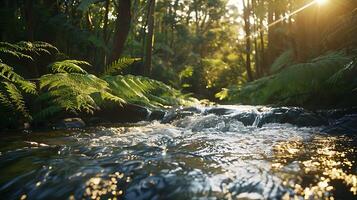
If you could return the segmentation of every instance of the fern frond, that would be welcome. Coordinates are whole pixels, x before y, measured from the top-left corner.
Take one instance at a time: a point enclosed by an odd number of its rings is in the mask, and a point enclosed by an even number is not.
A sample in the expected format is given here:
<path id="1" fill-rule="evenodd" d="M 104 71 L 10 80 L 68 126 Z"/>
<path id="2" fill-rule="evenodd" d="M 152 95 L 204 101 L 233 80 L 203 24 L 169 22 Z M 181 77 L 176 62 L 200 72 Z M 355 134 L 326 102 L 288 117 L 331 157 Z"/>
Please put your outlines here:
<path id="1" fill-rule="evenodd" d="M 285 67 L 286 67 L 292 64 L 293 60 L 293 57 L 294 53 L 293 49 L 289 49 L 281 54 L 273 63 L 271 67 L 271 72 L 275 73 L 279 71 Z"/>
<path id="2" fill-rule="evenodd" d="M 48 43 L 40 41 L 36 41 L 32 43 L 35 47 L 35 48 L 39 49 L 43 49 L 48 51 L 49 52 L 53 51 L 55 53 L 59 53 L 59 50 L 57 49 L 58 48 Z"/>
<path id="3" fill-rule="evenodd" d="M 14 57 L 17 59 L 24 59 L 32 61 L 34 61 L 34 60 L 31 56 L 26 54 L 22 52 L 22 48 L 12 44 L 4 42 L 0 42 L 0 55 Z"/>
<path id="4" fill-rule="evenodd" d="M 29 118 L 30 116 L 26 108 L 25 103 L 25 102 L 21 93 L 14 84 L 8 82 L 4 82 L 5 86 L 6 89 L 11 100 L 11 101 L 15 106 L 16 110 L 21 112 L 22 113 L 24 117 Z"/>
<path id="5" fill-rule="evenodd" d="M 16 83 L 22 90 L 29 94 L 33 94 L 33 95 L 37 94 L 37 89 L 35 84 L 31 82 L 23 80 L 18 80 Z"/>
<path id="6" fill-rule="evenodd" d="M 37 93 L 35 84 L 25 80 L 25 79 L 13 71 L 13 68 L 5 64 L 0 62 L 0 106 L 1 104 L 0 111 L 3 115 L 5 111 L 10 116 L 16 116 L 24 118 L 27 120 L 31 120 L 31 117 L 26 107 L 24 98 L 22 92 L 33 94 Z"/>
<path id="7" fill-rule="evenodd" d="M 54 55 L 58 53 L 59 52 L 57 48 L 50 44 L 43 42 L 32 42 L 22 41 L 15 44 L 13 44 L 5 42 L 0 42 L 0 57 L 3 56 L 4 58 L 8 57 L 12 57 L 17 59 L 18 60 L 22 61 L 23 60 L 33 62 L 34 60 L 34 56 L 42 55 L 45 54 L 50 55 Z"/>
<path id="8" fill-rule="evenodd" d="M 1 78 L 14 83 L 16 84 L 27 93 L 34 94 L 36 94 L 37 93 L 35 84 L 25 80 L 25 79 L 13 71 L 13 68 L 5 64 L 0 62 L 0 78 Z"/>
<path id="9" fill-rule="evenodd" d="M 350 57 L 341 52 L 332 52 L 314 59 L 308 63 L 302 63 L 293 65 L 284 69 L 279 73 L 272 76 L 266 77 L 247 84 L 241 89 L 231 89 L 228 91 L 230 98 L 233 102 L 237 102 L 252 104 L 268 104 L 275 103 L 287 105 L 295 105 L 300 106 L 312 99 L 320 91 L 329 91 L 332 89 L 327 86 L 327 80 L 344 67 L 348 63 L 352 60 Z"/>
<path id="10" fill-rule="evenodd" d="M 45 42 L 38 41 L 34 42 L 22 41 L 16 44 L 16 47 L 20 50 L 25 53 L 30 53 L 38 55 L 44 54 L 51 55 L 55 54 L 59 52 L 57 48 L 50 44 Z"/>
<path id="11" fill-rule="evenodd" d="M 9 100 L 8 93 L 6 90 L 5 85 L 4 87 L 3 83 L 0 83 L 0 104 L 3 108 L 7 108 L 12 111 L 15 110 L 16 110 L 14 106 L 13 108 L 13 104 L 12 102 L 10 98 Z"/>
<path id="12" fill-rule="evenodd" d="M 124 69 L 131 65 L 132 64 L 136 61 L 140 61 L 142 59 L 138 58 L 132 58 L 122 57 L 124 58 L 119 58 L 119 59 L 106 66 L 104 70 L 104 75 L 110 75 L 114 73 L 119 73 Z"/>
<path id="13" fill-rule="evenodd" d="M 150 107 L 159 107 L 179 105 L 191 105 L 196 103 L 196 101 L 190 99 L 190 97 L 184 95 L 177 90 L 159 81 L 158 81 L 145 77 L 128 75 L 124 76 L 119 75 L 115 76 L 107 76 L 103 78 L 108 82 L 113 94 L 123 99 L 128 103 L 137 104 Z"/>
<path id="14" fill-rule="evenodd" d="M 86 74 L 88 73 L 79 66 L 91 66 L 88 62 L 84 61 L 74 60 L 64 60 L 62 61 L 55 62 L 49 65 L 49 67 L 53 73 L 77 73 Z"/>
<path id="15" fill-rule="evenodd" d="M 121 105 L 126 102 L 123 99 L 112 94 L 107 82 L 91 74 L 69 73 L 57 73 L 55 74 L 51 74 L 45 75 L 40 78 L 40 87 L 44 92 L 38 99 L 38 101 L 46 101 L 50 100 L 51 106 L 55 105 L 59 107 L 63 110 L 71 112 L 81 112 L 92 113 L 96 110 L 100 109 L 100 105 L 105 101 L 115 102 Z"/>

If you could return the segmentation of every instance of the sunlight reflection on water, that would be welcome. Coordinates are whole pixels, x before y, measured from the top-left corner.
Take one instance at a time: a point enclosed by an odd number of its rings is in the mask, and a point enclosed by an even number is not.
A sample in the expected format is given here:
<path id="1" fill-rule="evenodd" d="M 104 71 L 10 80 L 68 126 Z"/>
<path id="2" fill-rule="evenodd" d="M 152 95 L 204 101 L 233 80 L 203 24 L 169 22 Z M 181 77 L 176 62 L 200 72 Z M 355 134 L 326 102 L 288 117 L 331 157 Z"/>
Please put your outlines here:
<path id="1" fill-rule="evenodd" d="M 232 111 L 226 115 L 198 114 L 177 119 L 170 124 L 163 124 L 157 121 L 117 127 L 99 127 L 73 131 L 60 131 L 48 133 L 36 133 L 26 136 L 17 136 L 0 142 L 0 194 L 7 199 L 18 199 L 22 197 L 28 199 L 179 199 L 332 199 L 354 199 L 357 191 L 356 166 L 356 141 L 353 137 L 319 134 L 320 128 L 297 127 L 290 124 L 267 124 L 262 127 L 247 126 L 233 118 L 233 113 L 242 112 L 231 106 Z"/>
<path id="2" fill-rule="evenodd" d="M 355 147 L 345 148 L 338 147 L 342 141 L 351 142 L 350 138 L 336 137 L 316 136 L 310 143 L 306 144 L 300 141 L 287 142 L 283 142 L 274 147 L 275 155 L 272 166 L 274 171 L 284 180 L 283 184 L 294 189 L 294 197 L 302 196 L 306 199 L 334 199 L 332 196 L 332 191 L 336 189 L 330 182 L 336 181 L 340 184 L 344 184 L 349 190 L 349 191 L 355 195 L 357 194 L 357 176 L 353 173 L 352 168 L 355 163 L 355 159 L 351 161 L 346 155 L 354 155 L 356 150 Z M 297 173 L 292 173 L 285 170 L 285 169 L 291 161 L 297 162 L 299 166 Z M 304 176 L 312 177 L 308 184 L 304 183 L 303 180 Z M 289 199 L 289 193 L 284 198 Z"/>

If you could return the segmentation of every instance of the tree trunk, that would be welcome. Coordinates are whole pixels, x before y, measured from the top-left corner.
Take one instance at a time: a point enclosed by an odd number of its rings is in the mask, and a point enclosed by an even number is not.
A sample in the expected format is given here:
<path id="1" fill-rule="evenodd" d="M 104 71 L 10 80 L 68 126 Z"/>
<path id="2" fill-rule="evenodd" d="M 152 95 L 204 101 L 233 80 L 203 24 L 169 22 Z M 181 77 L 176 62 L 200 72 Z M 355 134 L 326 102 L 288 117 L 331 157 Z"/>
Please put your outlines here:
<path id="1" fill-rule="evenodd" d="M 108 28 L 109 12 L 110 0 L 106 0 L 105 3 L 105 10 L 103 30 L 103 40 L 106 47 L 108 44 Z M 103 63 L 105 67 L 108 63 L 107 62 L 108 57 L 106 56 L 108 56 L 106 51 L 104 51 L 104 59 Z"/>
<path id="2" fill-rule="evenodd" d="M 148 8 L 148 33 L 147 33 L 145 49 L 146 49 L 145 53 L 144 64 L 144 71 L 145 75 L 150 76 L 151 72 L 152 55 L 152 51 L 154 38 L 154 18 L 155 4 L 155 0 L 150 0 Z"/>
<path id="3" fill-rule="evenodd" d="M 254 41 L 254 47 L 255 55 L 254 53 L 255 62 L 254 60 L 256 72 L 256 78 L 260 78 L 261 77 L 261 73 L 260 58 L 259 59 L 260 54 L 258 44 L 258 19 L 256 14 L 254 14 L 253 15 L 254 23 L 253 26 L 254 35 L 253 33 Z M 252 4 L 251 11 L 254 13 L 255 13 L 256 3 L 257 3 L 256 0 L 252 0 Z"/>
<path id="4" fill-rule="evenodd" d="M 261 19 L 260 22 L 260 42 L 261 50 L 260 55 L 261 53 L 260 62 L 260 71 L 261 69 L 260 74 L 263 76 L 267 71 L 266 67 L 265 54 L 265 49 L 264 34 L 264 30 L 263 19 Z"/>
<path id="5" fill-rule="evenodd" d="M 264 36 L 265 32 L 264 21 L 266 16 L 266 12 L 264 15 L 260 14 L 257 17 L 257 23 L 259 24 L 258 29 L 259 39 L 260 43 L 259 56 L 260 54 L 259 60 L 259 67 L 260 65 L 259 72 L 258 72 L 260 76 L 261 77 L 265 75 L 267 70 L 266 69 L 266 65 L 265 56 L 266 58 L 265 51 L 265 41 Z M 259 5 L 264 5 L 266 1 L 267 0 L 258 0 L 257 3 Z"/>
<path id="6" fill-rule="evenodd" d="M 25 0 L 24 9 L 24 14 L 26 25 L 26 36 L 28 41 L 34 41 L 34 26 L 33 9 L 33 0 Z"/>
<path id="7" fill-rule="evenodd" d="M 108 38 L 108 22 L 109 10 L 110 0 L 106 0 L 105 3 L 105 14 L 104 18 L 103 33 L 103 39 L 105 43 L 106 44 L 107 44 Z"/>
<path id="8" fill-rule="evenodd" d="M 251 67 L 251 31 L 249 19 L 250 15 L 250 0 L 243 0 L 244 9 L 243 11 L 244 23 L 244 27 L 246 34 L 246 69 L 249 83 L 251 81 L 253 81 L 253 75 Z"/>
<path id="9" fill-rule="evenodd" d="M 118 13 L 116 23 L 116 32 L 114 38 L 114 45 L 110 61 L 110 63 L 118 59 L 121 55 L 124 49 L 124 47 L 127 37 L 129 33 L 131 20 L 131 0 L 119 0 L 118 11 Z"/>

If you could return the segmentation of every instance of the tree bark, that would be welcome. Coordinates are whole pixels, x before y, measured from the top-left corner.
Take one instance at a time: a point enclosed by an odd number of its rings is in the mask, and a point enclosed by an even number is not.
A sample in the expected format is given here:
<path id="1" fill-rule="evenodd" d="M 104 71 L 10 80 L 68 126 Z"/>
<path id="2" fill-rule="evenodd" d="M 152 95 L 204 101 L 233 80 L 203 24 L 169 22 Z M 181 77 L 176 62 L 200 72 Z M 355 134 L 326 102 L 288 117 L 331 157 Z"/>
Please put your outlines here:
<path id="1" fill-rule="evenodd" d="M 275 33 L 274 26 L 269 26 L 268 31 L 268 49 L 267 66 L 269 66 L 273 63 L 275 55 L 274 42 L 274 35 Z M 269 0 L 268 3 L 268 24 L 272 24 L 274 21 L 274 0 Z"/>
<path id="2" fill-rule="evenodd" d="M 34 41 L 34 26 L 33 9 L 33 0 L 25 0 L 24 9 L 24 14 L 26 25 L 26 36 L 28 41 Z"/>
<path id="3" fill-rule="evenodd" d="M 105 14 L 104 18 L 103 33 L 103 39 L 105 43 L 106 44 L 107 44 L 108 38 L 108 22 L 109 10 L 110 0 L 106 0 L 105 3 Z"/>
<path id="4" fill-rule="evenodd" d="M 150 0 L 148 8 L 148 33 L 147 33 L 145 49 L 146 49 L 145 53 L 144 64 L 144 69 L 145 75 L 150 76 L 152 68 L 151 66 L 152 60 L 152 52 L 154 36 L 154 22 L 155 0 Z"/>
<path id="5" fill-rule="evenodd" d="M 255 53 L 254 55 L 255 61 L 254 59 L 255 66 L 256 78 L 260 78 L 261 77 L 261 73 L 260 58 L 258 43 L 258 19 L 256 13 L 255 15 L 256 3 L 257 3 L 256 0 L 252 0 L 252 5 L 251 10 L 254 14 L 253 15 L 254 22 L 253 26 L 253 30 L 254 34 L 253 33 L 254 40 L 253 38 L 254 48 Z"/>
<path id="6" fill-rule="evenodd" d="M 265 49 L 264 34 L 264 30 L 263 19 L 261 19 L 260 22 L 260 42 L 261 50 L 260 55 L 261 53 L 260 62 L 260 71 L 261 69 L 260 74 L 263 76 L 267 71 L 266 67 L 265 54 Z"/>
<path id="7" fill-rule="evenodd" d="M 251 31 L 249 18 L 250 16 L 250 0 L 243 0 L 244 9 L 243 11 L 244 23 L 244 27 L 246 34 L 246 69 L 249 83 L 251 81 L 253 81 L 253 75 L 251 67 Z"/>
<path id="8" fill-rule="evenodd" d="M 114 38 L 114 45 L 111 57 L 110 62 L 112 62 L 118 59 L 121 55 L 124 49 L 124 46 L 129 33 L 131 20 L 131 0 L 119 0 L 118 9 L 118 13 L 116 23 L 116 32 Z"/>
<path id="9" fill-rule="evenodd" d="M 104 19 L 103 24 L 104 22 L 103 29 L 103 40 L 106 47 L 108 44 L 108 38 L 109 40 L 108 33 L 108 28 L 109 12 L 110 0 L 106 0 L 105 3 L 105 12 Z M 108 63 L 107 64 L 108 58 L 108 56 L 106 51 L 104 51 L 104 59 L 103 63 L 105 67 Z"/>

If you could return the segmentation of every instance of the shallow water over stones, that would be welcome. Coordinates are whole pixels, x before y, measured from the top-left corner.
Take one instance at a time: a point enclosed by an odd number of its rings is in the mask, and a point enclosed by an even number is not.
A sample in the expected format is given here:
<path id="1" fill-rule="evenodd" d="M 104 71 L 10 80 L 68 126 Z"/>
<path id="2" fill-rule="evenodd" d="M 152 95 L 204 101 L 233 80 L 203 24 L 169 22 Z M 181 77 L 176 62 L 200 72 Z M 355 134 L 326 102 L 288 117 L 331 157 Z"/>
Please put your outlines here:
<path id="1" fill-rule="evenodd" d="M 103 126 L 81 129 L 24 134 L 2 134 L 0 142 L 0 188 L 1 198 L 8 199 L 118 199 L 299 199 L 355 199 L 357 194 L 356 141 L 355 135 L 328 134 L 324 131 L 330 122 L 324 115 L 309 112 L 296 108 L 284 108 L 272 109 L 264 107 L 236 106 L 220 106 L 212 108 L 187 108 L 168 112 L 162 121 L 141 122 L 133 124 Z"/>

